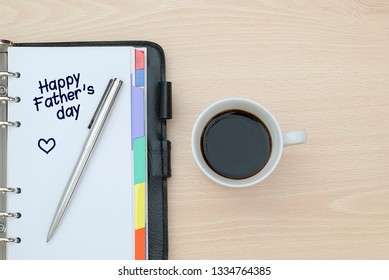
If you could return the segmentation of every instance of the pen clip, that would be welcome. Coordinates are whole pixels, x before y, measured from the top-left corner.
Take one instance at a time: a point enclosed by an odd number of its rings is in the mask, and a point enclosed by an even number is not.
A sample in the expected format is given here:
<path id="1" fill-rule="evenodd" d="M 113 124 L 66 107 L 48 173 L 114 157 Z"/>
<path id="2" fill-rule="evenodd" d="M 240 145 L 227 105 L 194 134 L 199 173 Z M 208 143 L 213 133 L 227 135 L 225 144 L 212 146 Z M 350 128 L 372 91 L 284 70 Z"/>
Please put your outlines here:
<path id="1" fill-rule="evenodd" d="M 92 118 L 88 126 L 88 130 L 89 129 L 91 128 L 96 117 L 99 113 L 111 89 L 113 84 L 113 79 L 110 79 L 110 80 L 104 93 L 100 101 Z"/>

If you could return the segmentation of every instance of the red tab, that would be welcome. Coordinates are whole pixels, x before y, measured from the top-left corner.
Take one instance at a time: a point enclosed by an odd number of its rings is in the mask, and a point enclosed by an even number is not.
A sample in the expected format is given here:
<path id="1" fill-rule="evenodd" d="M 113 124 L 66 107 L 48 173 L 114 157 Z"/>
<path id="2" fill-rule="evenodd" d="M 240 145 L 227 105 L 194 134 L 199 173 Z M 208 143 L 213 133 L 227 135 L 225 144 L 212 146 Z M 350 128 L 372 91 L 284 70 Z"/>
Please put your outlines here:
<path id="1" fill-rule="evenodd" d="M 135 50 L 135 70 L 139 70 L 144 69 L 144 51 L 139 50 Z"/>

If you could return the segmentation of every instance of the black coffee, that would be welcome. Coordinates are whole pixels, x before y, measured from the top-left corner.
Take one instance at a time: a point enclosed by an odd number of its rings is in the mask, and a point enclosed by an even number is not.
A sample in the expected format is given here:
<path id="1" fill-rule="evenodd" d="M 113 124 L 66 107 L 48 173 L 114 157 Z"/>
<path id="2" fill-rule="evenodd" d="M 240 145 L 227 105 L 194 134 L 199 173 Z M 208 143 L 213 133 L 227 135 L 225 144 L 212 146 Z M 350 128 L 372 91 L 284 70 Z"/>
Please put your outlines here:
<path id="1" fill-rule="evenodd" d="M 221 113 L 213 117 L 207 124 L 202 132 L 201 141 L 201 148 L 203 157 L 211 169 L 220 175 L 232 179 L 243 179 L 254 175 L 260 171 L 266 164 L 270 157 L 272 147 L 270 134 L 264 123 L 255 116 L 247 112 L 239 110 L 229 110 Z"/>

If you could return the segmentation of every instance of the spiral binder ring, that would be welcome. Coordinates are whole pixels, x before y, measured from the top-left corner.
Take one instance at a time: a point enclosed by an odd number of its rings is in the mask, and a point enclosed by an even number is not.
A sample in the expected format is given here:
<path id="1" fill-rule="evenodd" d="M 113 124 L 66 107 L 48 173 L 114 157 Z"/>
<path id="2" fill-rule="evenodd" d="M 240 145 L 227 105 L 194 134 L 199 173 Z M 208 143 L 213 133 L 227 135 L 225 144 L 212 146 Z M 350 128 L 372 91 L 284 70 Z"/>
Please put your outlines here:
<path id="1" fill-rule="evenodd" d="M 0 96 L 0 102 L 4 102 L 2 103 L 9 102 L 16 102 L 16 103 L 20 102 L 21 98 L 20 100 L 20 97 L 3 96 Z"/>
<path id="2" fill-rule="evenodd" d="M 19 188 L 1 188 L 0 186 L 0 192 L 13 192 L 17 194 L 21 193 L 21 189 Z"/>
<path id="3" fill-rule="evenodd" d="M 20 122 L 16 121 L 0 121 L 0 127 L 4 128 L 9 126 L 20 127 Z"/>
<path id="4" fill-rule="evenodd" d="M 21 241 L 22 240 L 18 237 L 14 238 L 0 238 L 0 242 L 7 242 L 20 243 Z"/>
<path id="5" fill-rule="evenodd" d="M 0 213 L 0 217 L 11 218 L 9 217 L 16 218 L 17 218 L 17 219 L 21 217 L 21 214 L 18 212 L 13 213 L 7 212 L 2 212 L 4 213 Z"/>
<path id="6" fill-rule="evenodd" d="M 1 71 L 0 71 L 0 76 L 5 76 L 18 78 L 20 77 L 20 73 L 18 72 Z"/>

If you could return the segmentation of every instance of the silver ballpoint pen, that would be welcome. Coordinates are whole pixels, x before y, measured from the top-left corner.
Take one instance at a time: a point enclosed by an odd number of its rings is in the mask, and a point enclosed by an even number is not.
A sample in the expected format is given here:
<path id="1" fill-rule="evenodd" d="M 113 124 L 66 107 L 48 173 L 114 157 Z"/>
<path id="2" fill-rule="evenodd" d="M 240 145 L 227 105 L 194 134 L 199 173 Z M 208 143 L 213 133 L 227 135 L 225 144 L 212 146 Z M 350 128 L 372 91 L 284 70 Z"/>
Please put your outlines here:
<path id="1" fill-rule="evenodd" d="M 91 129 L 80 156 L 71 176 L 67 186 L 59 203 L 50 227 L 47 238 L 47 242 L 49 242 L 61 220 L 68 206 L 75 189 L 85 168 L 89 158 L 111 109 L 122 84 L 122 80 L 116 79 L 111 79 L 105 91 L 93 117 L 88 127 Z"/>

